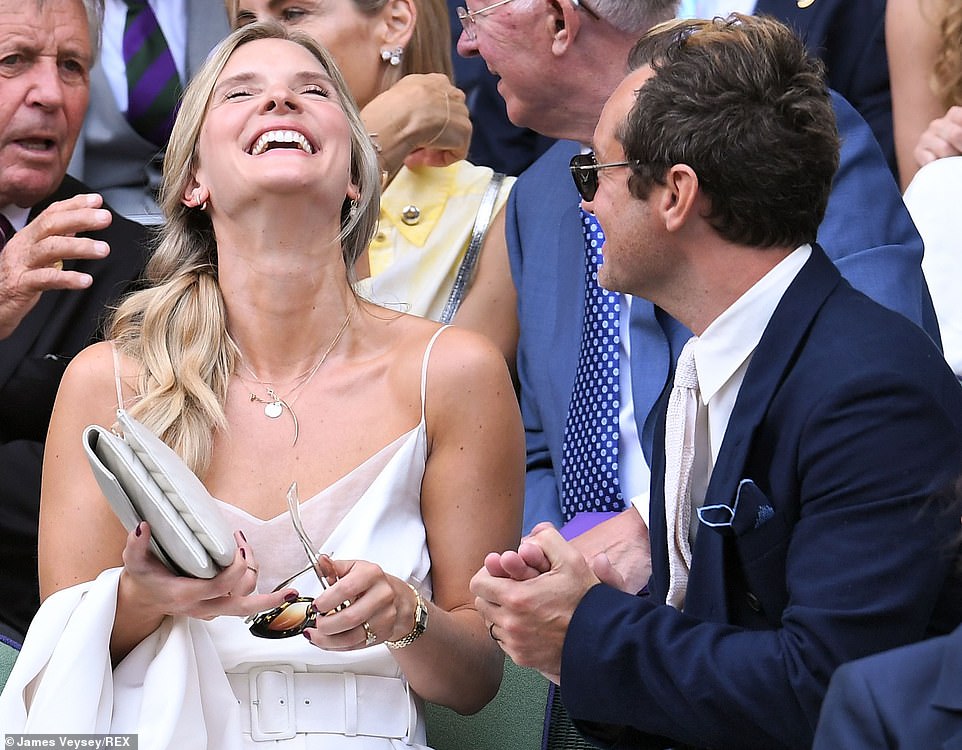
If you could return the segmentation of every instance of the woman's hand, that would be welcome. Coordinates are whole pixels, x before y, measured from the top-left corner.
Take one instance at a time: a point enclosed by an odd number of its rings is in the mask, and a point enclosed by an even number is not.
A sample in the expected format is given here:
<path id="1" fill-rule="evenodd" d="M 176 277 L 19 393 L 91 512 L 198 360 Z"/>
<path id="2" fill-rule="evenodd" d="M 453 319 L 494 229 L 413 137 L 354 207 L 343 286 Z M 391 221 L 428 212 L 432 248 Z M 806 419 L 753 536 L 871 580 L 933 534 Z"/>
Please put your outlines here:
<path id="1" fill-rule="evenodd" d="M 361 112 L 365 126 L 372 135 L 379 151 L 379 163 L 391 178 L 405 163 L 409 166 L 423 165 L 444 166 L 465 158 L 471 138 L 472 128 L 463 92 L 452 84 L 448 77 L 439 73 L 408 75 L 370 101 Z"/>
<path id="2" fill-rule="evenodd" d="M 211 579 L 201 579 L 179 576 L 171 572 L 163 565 L 150 548 L 150 530 L 147 522 L 142 522 L 128 537 L 123 553 L 124 569 L 121 582 L 123 601 L 135 605 L 145 620 L 161 620 L 168 615 L 184 615 L 207 621 L 221 615 L 245 616 L 280 606 L 286 600 L 298 597 L 297 591 L 289 588 L 267 594 L 256 594 L 258 569 L 253 551 L 240 532 L 235 532 L 237 547 L 232 563 Z"/>
<path id="3" fill-rule="evenodd" d="M 317 618 L 315 627 L 304 631 L 306 637 L 316 646 L 330 651 L 348 651 L 402 638 L 413 629 L 416 597 L 407 584 L 394 576 L 387 574 L 376 564 L 361 560 L 334 561 L 322 557 L 322 565 L 332 565 L 331 569 L 319 571 L 332 585 L 314 600 L 314 606 L 318 611 L 326 614 Z"/>
<path id="4" fill-rule="evenodd" d="M 914 152 L 915 157 L 920 167 L 940 158 L 962 155 L 962 106 L 953 106 L 943 116 L 932 121 L 920 137 Z"/>

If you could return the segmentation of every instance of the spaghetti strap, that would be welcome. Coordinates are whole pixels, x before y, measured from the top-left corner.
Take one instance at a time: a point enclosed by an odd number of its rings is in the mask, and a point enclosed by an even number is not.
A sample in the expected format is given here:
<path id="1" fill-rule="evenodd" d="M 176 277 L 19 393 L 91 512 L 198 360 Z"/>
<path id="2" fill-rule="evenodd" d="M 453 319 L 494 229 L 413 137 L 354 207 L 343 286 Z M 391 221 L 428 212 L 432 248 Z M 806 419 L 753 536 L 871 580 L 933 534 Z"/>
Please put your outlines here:
<path id="1" fill-rule="evenodd" d="M 435 342 L 440 334 L 445 330 L 453 326 L 451 325 L 444 325 L 433 334 L 426 348 L 423 358 L 421 372 L 421 386 L 420 390 L 421 398 L 421 421 L 424 422 L 425 418 L 426 386 L 427 368 L 430 355 Z"/>
<path id="2" fill-rule="evenodd" d="M 120 373 L 120 363 L 119 354 L 115 342 L 111 341 L 110 345 L 113 357 L 113 362 L 115 379 L 115 383 L 117 394 L 117 406 L 118 410 L 122 410 L 124 405 Z"/>

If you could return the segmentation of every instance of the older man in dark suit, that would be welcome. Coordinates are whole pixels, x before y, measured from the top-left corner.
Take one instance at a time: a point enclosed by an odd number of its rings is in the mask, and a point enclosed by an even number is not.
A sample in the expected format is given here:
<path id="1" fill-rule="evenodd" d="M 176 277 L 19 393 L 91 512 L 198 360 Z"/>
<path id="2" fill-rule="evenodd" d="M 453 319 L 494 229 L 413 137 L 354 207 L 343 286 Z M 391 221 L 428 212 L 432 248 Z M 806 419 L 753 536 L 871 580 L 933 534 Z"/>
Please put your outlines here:
<path id="1" fill-rule="evenodd" d="M 37 606 L 37 527 L 43 443 L 59 380 L 70 358 L 97 336 L 105 307 L 115 302 L 142 270 L 148 242 L 143 228 L 114 214 L 99 196 L 65 173 L 87 109 L 90 72 L 96 53 L 104 0 L 0 0 L 0 248 L 0 560 L 0 634 L 20 641 Z"/>
<path id="2" fill-rule="evenodd" d="M 595 213 L 606 234 L 600 284 L 647 299 L 691 331 L 656 413 L 650 510 L 651 576 L 646 594 L 636 597 L 603 556 L 589 563 L 549 525 L 540 528 L 517 550 L 489 556 L 471 584 L 490 632 L 517 664 L 535 667 L 561 683 L 563 701 L 581 730 L 611 747 L 808 748 L 830 676 L 839 663 L 950 629 L 962 620 L 956 563 L 959 502 L 947 489 L 962 465 L 962 389 L 933 342 L 918 327 L 852 288 L 815 241 L 838 162 L 838 134 L 821 66 L 787 27 L 774 20 L 741 16 L 731 21 L 680 23 L 645 36 L 631 55 L 632 71 L 609 99 L 593 137 L 594 153 L 574 158 L 571 167 L 586 210 Z"/>

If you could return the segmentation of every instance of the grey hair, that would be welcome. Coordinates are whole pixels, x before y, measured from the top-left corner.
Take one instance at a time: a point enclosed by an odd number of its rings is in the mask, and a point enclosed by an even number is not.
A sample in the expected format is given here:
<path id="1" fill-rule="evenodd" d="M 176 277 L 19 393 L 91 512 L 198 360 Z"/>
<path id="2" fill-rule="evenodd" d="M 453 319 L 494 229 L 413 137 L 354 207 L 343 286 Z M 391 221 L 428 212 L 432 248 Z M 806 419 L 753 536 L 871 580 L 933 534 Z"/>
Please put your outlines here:
<path id="1" fill-rule="evenodd" d="M 92 59 L 96 60 L 99 56 L 101 44 L 105 2 L 105 0 L 80 0 L 83 6 L 87 19 L 92 55 Z M 42 8 L 45 6 L 48 0 L 36 0 L 37 7 Z"/>
<path id="2" fill-rule="evenodd" d="M 92 51 L 94 61 L 99 57 L 101 45 L 105 0 L 82 0 L 87 18 Z"/>
<path id="3" fill-rule="evenodd" d="M 640 35 L 648 31 L 653 26 L 676 16 L 680 0 L 588 0 L 590 7 L 602 18 L 619 30 L 632 35 Z"/>
<path id="4" fill-rule="evenodd" d="M 677 13 L 680 0 L 578 0 L 575 5 L 584 5 L 613 27 L 626 34 L 639 37 L 655 25 L 673 18 Z M 543 0 L 519 0 L 522 6 L 532 7 Z"/>

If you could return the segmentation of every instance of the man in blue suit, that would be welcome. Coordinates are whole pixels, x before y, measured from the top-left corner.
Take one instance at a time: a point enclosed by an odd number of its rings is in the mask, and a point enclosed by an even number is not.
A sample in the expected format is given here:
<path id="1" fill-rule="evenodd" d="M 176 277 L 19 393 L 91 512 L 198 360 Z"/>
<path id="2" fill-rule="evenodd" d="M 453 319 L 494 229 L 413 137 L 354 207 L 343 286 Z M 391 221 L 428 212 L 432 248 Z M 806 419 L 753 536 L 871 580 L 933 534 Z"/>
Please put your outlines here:
<path id="1" fill-rule="evenodd" d="M 954 628 L 962 619 L 962 603 L 954 593 L 959 503 L 947 489 L 962 466 L 962 389 L 931 340 L 916 326 L 852 288 L 815 241 L 838 161 L 838 136 L 821 66 L 787 27 L 774 20 L 743 16 L 732 22 L 690 22 L 655 32 L 640 41 L 631 58 L 633 71 L 610 97 L 594 134 L 595 153 L 572 163 L 585 208 L 595 213 L 606 233 L 599 282 L 643 297 L 694 332 L 677 365 L 696 382 L 677 382 L 662 395 L 655 427 L 650 524 L 652 574 L 646 596 L 633 595 L 602 557 L 591 565 L 548 524 L 538 528 L 516 552 L 489 555 L 471 585 L 492 635 L 517 664 L 536 668 L 560 683 L 566 708 L 581 730 L 610 747 L 809 748 L 828 679 L 839 663 Z M 675 441 L 684 434 L 688 463 Z M 688 421 L 673 420 L 679 404 Z"/>
<path id="2" fill-rule="evenodd" d="M 487 11 L 480 6 L 458 44 L 461 55 L 481 55 L 500 80 L 499 87 L 513 122 L 562 139 L 519 178 L 509 200 L 505 227 L 517 296 L 520 331 L 517 362 L 527 446 L 525 531 L 544 520 L 561 525 L 581 498 L 561 496 L 566 419 L 579 359 L 585 298 L 584 249 L 577 193 L 567 177 L 568 161 L 589 141 L 605 100 L 623 78 L 627 55 L 637 38 L 651 26 L 674 16 L 677 0 L 641 0 L 628 4 L 612 0 L 593 0 L 589 3 L 505 4 Z M 832 97 L 842 137 L 841 163 L 817 240 L 855 288 L 922 325 L 937 342 L 939 333 L 921 269 L 922 243 L 869 128 L 841 97 Z M 646 542 L 646 517 L 655 405 L 689 331 L 647 301 L 627 298 L 622 306 L 621 383 L 624 397 L 620 415 L 619 475 L 624 496 L 636 504 L 579 539 L 589 557 L 604 550 L 614 561 L 635 560 Z M 647 564 L 621 570 L 639 588 L 647 581 Z M 606 515 L 588 514 L 574 520 L 592 523 Z"/>
<path id="3" fill-rule="evenodd" d="M 938 750 L 959 750 L 962 746 L 962 627 L 949 635 L 931 639 L 860 659 L 841 666 L 833 676 L 820 714 L 813 750 L 916 750 L 923 747 Z"/>

